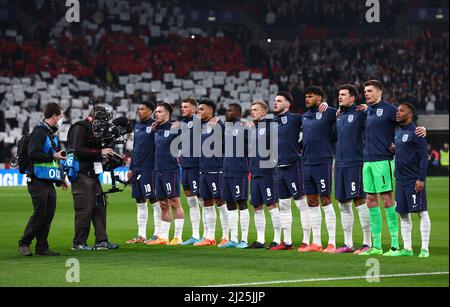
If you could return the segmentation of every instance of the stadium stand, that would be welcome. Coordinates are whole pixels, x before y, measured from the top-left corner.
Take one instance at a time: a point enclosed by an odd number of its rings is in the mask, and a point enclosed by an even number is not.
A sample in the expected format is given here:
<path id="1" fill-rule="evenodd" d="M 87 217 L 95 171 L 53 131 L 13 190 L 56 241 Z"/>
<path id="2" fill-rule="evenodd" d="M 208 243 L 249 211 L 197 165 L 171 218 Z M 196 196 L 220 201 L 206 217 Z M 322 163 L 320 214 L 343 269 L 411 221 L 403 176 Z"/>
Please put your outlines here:
<path id="1" fill-rule="evenodd" d="M 229 1 L 212 5 L 209 1 L 144 1 L 140 0 L 126 1 L 109 0 L 83 1 L 81 22 L 69 25 L 65 20 L 65 2 L 47 0 L 21 1 L 5 9 L 13 18 L 0 18 L 0 164 L 9 158 L 26 122 L 31 128 L 39 119 L 38 113 L 49 100 L 59 102 L 66 111 L 66 123 L 62 128 L 63 141 L 69 123 L 85 117 L 89 109 L 88 100 L 93 94 L 114 107 L 117 116 L 124 115 L 134 119 L 137 106 L 143 100 L 165 101 L 175 106 L 174 116 L 179 115 L 180 99 L 189 96 L 197 98 L 208 97 L 217 102 L 221 114 L 230 102 L 241 102 L 244 110 L 255 100 L 273 101 L 273 95 L 280 89 L 292 91 L 295 99 L 294 111 L 301 113 L 305 111 L 303 89 L 312 84 L 324 85 L 330 105 L 337 106 L 335 90 L 340 83 L 350 82 L 360 86 L 367 78 L 381 79 L 386 86 L 388 100 L 392 102 L 408 101 L 414 103 L 420 113 L 448 113 L 449 98 L 448 77 L 448 60 L 449 42 L 448 31 L 433 31 L 425 29 L 419 37 L 363 38 L 351 35 L 344 39 L 330 39 L 334 24 L 350 28 L 360 22 L 358 18 L 341 20 L 344 13 L 355 15 L 361 10 L 362 1 L 261 1 Z M 252 15 L 263 29 L 307 25 L 314 29 L 314 21 L 320 21 L 325 32 L 310 32 L 304 27 L 302 36 L 276 44 L 259 43 L 249 28 L 241 23 L 202 24 L 194 14 L 201 14 L 203 9 L 232 10 L 239 6 L 245 16 Z M 400 1 L 382 1 L 384 17 L 406 15 Z M 427 1 L 428 6 L 448 5 L 448 1 Z M 422 7 L 425 1 L 414 1 L 413 7 Z M 383 25 L 394 28 L 395 22 Z"/>
<path id="2" fill-rule="evenodd" d="M 302 41 L 297 40 L 287 45 L 279 52 L 271 52 L 267 49 L 268 58 L 267 62 L 271 63 L 269 77 L 275 78 L 280 88 L 291 91 L 299 106 L 300 111 L 304 110 L 304 96 L 302 92 L 304 88 L 314 83 L 323 84 L 332 105 L 337 106 L 337 100 L 335 92 L 341 83 L 349 82 L 359 86 L 367 79 L 379 79 L 384 83 L 388 101 L 395 103 L 406 101 L 413 103 L 417 107 L 418 113 L 448 113 L 449 99 L 448 79 L 449 81 L 448 64 L 449 38 L 447 33 L 435 36 L 425 33 L 421 37 L 415 40 L 382 40 L 378 39 L 352 40 Z M 358 100 L 362 101 L 364 97 L 360 96 Z"/>
<path id="3" fill-rule="evenodd" d="M 252 73 L 248 71 L 241 71 L 237 76 L 229 75 L 225 72 L 196 71 L 190 73 L 189 78 L 182 79 L 171 73 L 164 74 L 162 81 L 153 78 L 151 73 L 136 74 L 119 77 L 119 86 L 114 90 L 109 88 L 104 89 L 94 84 L 79 80 L 74 76 L 66 74 L 51 78 L 50 73 L 44 72 L 31 78 L 16 78 L 0 77 L 0 94 L 5 95 L 1 105 L 4 115 L 6 127 L 4 132 L 0 132 L 0 140 L 8 144 L 15 144 L 22 132 L 22 128 L 27 121 L 31 128 L 36 125 L 41 118 L 41 108 L 51 101 L 58 102 L 65 111 L 65 122 L 70 123 L 86 117 L 89 112 L 89 97 L 93 96 L 98 97 L 101 101 L 114 106 L 115 116 L 126 116 L 134 119 L 140 101 L 149 99 L 166 102 L 177 106 L 174 116 L 179 115 L 179 108 L 180 100 L 185 97 L 193 97 L 198 98 L 207 97 L 223 105 L 227 105 L 238 100 L 244 109 L 249 109 L 252 102 L 258 100 L 273 101 L 274 95 L 278 90 L 278 85 L 270 83 L 270 79 L 264 79 L 261 73 Z M 66 140 L 69 124 L 64 124 L 60 130 L 62 142 Z"/>

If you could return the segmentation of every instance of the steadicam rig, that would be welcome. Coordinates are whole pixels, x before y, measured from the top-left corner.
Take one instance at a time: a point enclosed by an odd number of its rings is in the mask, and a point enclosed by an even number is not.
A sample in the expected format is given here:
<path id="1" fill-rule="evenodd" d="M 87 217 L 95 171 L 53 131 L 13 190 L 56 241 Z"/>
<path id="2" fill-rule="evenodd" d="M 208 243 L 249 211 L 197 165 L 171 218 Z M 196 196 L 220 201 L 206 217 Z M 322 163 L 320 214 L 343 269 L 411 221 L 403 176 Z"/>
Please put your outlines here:
<path id="1" fill-rule="evenodd" d="M 99 105 L 97 97 L 91 97 L 91 101 L 94 111 L 93 116 L 94 118 L 92 126 L 94 138 L 93 140 L 89 142 L 89 147 L 97 148 L 101 149 L 110 148 L 114 150 L 114 153 L 102 161 L 103 170 L 111 173 L 112 188 L 103 194 L 109 194 L 123 191 L 125 189 L 120 189 L 115 186 L 117 182 L 121 183 L 127 186 L 127 182 L 121 180 L 118 176 L 114 174 L 114 170 L 125 165 L 125 162 L 122 156 L 118 152 L 117 144 L 118 145 L 127 143 L 123 138 L 125 135 L 132 132 L 132 123 L 125 117 L 120 117 L 113 120 L 112 110 L 109 106 Z"/>

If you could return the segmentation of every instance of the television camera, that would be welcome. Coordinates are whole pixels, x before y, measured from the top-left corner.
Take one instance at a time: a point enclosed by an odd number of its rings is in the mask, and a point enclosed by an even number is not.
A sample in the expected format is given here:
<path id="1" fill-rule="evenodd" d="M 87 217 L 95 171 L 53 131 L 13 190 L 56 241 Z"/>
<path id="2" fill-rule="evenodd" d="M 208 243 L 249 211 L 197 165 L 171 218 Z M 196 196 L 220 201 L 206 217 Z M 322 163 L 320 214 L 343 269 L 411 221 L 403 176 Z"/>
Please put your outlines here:
<path id="1" fill-rule="evenodd" d="M 132 123 L 125 117 L 120 117 L 113 120 L 112 113 L 112 109 L 109 107 L 97 104 L 97 100 L 94 96 L 91 101 L 94 106 L 94 119 L 92 126 L 94 138 L 87 143 L 88 147 L 104 149 L 105 148 L 110 148 L 114 150 L 114 154 L 103 160 L 102 163 L 103 170 L 111 173 L 112 188 L 102 194 L 109 194 L 118 192 L 122 192 L 129 182 L 122 180 L 119 176 L 114 174 L 114 169 L 125 165 L 125 162 L 122 156 L 117 151 L 117 145 L 123 145 L 127 142 L 122 138 L 127 134 L 132 133 Z M 123 190 L 116 187 L 116 181 L 124 185 Z"/>

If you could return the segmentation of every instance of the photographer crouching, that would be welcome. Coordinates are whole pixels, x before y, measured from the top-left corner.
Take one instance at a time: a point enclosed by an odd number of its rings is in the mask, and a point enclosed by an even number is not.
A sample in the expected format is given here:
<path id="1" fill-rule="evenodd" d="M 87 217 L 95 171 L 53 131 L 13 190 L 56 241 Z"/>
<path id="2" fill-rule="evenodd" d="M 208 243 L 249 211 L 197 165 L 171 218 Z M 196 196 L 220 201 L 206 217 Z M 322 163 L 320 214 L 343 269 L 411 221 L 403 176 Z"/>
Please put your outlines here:
<path id="1" fill-rule="evenodd" d="M 69 130 L 68 137 L 67 146 L 76 158 L 79 164 L 79 170 L 75 178 L 72 178 L 72 193 L 74 202 L 75 216 L 75 233 L 71 250 L 107 250 L 119 248 L 119 245 L 110 243 L 107 236 L 106 229 L 106 198 L 99 180 L 98 175 L 103 172 L 102 165 L 102 161 L 112 159 L 116 154 L 112 148 L 102 148 L 102 144 L 98 144 L 95 140 L 93 126 L 95 121 L 106 114 L 110 116 L 110 112 L 104 106 L 94 106 L 87 118 L 72 125 Z M 91 221 L 95 230 L 95 246 L 91 247 L 87 245 L 87 241 L 90 229 Z"/>

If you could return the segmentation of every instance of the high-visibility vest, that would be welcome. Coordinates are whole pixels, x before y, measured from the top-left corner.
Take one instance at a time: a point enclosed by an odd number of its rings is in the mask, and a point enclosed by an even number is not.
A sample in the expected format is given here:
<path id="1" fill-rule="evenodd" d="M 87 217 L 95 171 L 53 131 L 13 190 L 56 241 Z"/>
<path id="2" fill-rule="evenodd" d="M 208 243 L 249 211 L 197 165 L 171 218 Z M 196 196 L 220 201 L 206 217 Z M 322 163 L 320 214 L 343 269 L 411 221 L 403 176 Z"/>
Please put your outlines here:
<path id="1" fill-rule="evenodd" d="M 449 166 L 449 151 L 445 152 L 447 151 L 440 150 L 440 160 L 441 166 Z"/>
<path id="2" fill-rule="evenodd" d="M 34 163 L 32 169 L 33 174 L 36 178 L 45 180 L 56 181 L 61 181 L 62 178 L 61 169 L 57 160 L 53 160 L 52 162 Z M 41 150 L 43 153 L 47 153 L 51 150 L 54 155 L 56 152 L 56 147 L 58 143 L 59 145 L 59 140 L 57 136 L 54 136 L 51 140 L 49 136 L 47 136 Z"/>
<path id="3" fill-rule="evenodd" d="M 79 172 L 79 162 L 75 155 L 73 153 L 69 153 L 66 160 L 62 160 L 61 163 L 64 172 L 66 172 L 70 182 L 72 182 L 76 180 Z"/>

